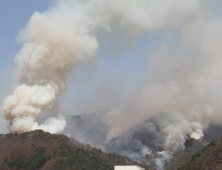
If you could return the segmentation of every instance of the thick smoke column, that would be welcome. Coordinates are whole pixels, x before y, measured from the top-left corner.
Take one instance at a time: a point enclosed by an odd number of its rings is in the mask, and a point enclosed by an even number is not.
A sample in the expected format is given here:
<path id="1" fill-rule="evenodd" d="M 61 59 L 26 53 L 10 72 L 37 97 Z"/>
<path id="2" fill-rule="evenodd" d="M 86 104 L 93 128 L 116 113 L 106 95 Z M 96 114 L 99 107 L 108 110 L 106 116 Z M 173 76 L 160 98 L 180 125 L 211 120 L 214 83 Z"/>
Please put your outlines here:
<path id="1" fill-rule="evenodd" d="M 39 125 L 35 118 L 41 117 L 42 114 L 47 114 L 47 108 L 52 107 L 58 95 L 66 91 L 67 86 L 66 81 L 68 75 L 72 70 L 75 64 L 77 64 L 82 61 L 86 61 L 94 58 L 98 47 L 98 43 L 93 35 L 96 31 L 95 27 L 99 25 L 103 25 L 99 20 L 93 21 L 93 15 L 89 16 L 87 9 L 77 5 L 73 2 L 68 4 L 62 1 L 51 9 L 41 14 L 37 12 L 31 17 L 25 29 L 19 32 L 18 39 L 23 45 L 21 51 L 16 56 L 15 60 L 17 64 L 17 68 L 16 72 L 18 76 L 20 84 L 19 86 L 15 88 L 13 95 L 6 97 L 3 104 L 2 111 L 3 117 L 10 121 L 9 128 L 10 132 L 19 133 L 36 129 L 42 129 L 49 132 L 54 133 L 62 131 L 66 124 L 65 118 L 63 117 L 61 113 L 54 113 L 53 117 L 48 119 L 44 124 Z"/>

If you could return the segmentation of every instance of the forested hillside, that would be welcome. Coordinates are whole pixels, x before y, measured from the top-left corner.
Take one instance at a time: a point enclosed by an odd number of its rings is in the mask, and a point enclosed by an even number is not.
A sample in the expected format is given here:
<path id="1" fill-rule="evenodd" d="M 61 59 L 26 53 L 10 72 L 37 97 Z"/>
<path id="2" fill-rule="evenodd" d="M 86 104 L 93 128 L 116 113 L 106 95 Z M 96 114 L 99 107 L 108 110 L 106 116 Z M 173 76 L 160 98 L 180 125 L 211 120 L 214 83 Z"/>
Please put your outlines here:
<path id="1" fill-rule="evenodd" d="M 222 136 L 218 139 L 216 139 L 204 147 L 198 152 L 197 152 L 192 156 L 191 160 L 187 162 L 183 165 L 178 168 L 178 170 L 217 170 L 221 170 L 222 168 Z"/>
<path id="2" fill-rule="evenodd" d="M 191 160 L 193 154 L 197 152 L 203 148 L 203 144 L 198 140 L 192 139 L 193 138 L 189 139 L 188 139 L 185 144 L 185 150 L 182 151 L 173 156 L 172 160 L 166 164 L 166 166 L 164 170 L 177 170 L 178 167 L 187 162 Z"/>
<path id="3" fill-rule="evenodd" d="M 106 153 L 97 148 L 93 147 L 88 144 L 85 144 L 64 135 L 52 134 L 39 130 L 28 132 L 17 135 L 12 133 L 4 135 L 0 135 L 0 170 L 50 170 L 113 170 L 113 165 L 138 165 L 145 168 L 147 170 L 151 170 L 152 168 L 146 165 L 137 162 L 127 157 L 111 153 Z M 208 145 L 204 147 L 201 142 L 193 139 L 187 140 L 185 150 L 171 160 L 165 168 L 167 170 L 189 170 L 213 170 L 211 169 L 217 170 L 222 169 L 222 137 L 213 141 Z"/>
<path id="4" fill-rule="evenodd" d="M 145 168 L 147 170 L 152 169 L 146 165 L 139 164 L 139 163 L 134 161 L 127 157 L 110 153 L 104 153 L 99 149 L 92 147 L 88 144 L 84 144 L 76 140 L 68 138 L 67 136 L 47 133 L 40 130 L 29 132 L 17 135 L 11 133 L 4 135 L 0 135 L 0 170 L 17 170 L 21 169 L 26 170 L 86 170 L 112 170 L 114 165 L 123 164 L 130 165 L 135 164 Z"/>

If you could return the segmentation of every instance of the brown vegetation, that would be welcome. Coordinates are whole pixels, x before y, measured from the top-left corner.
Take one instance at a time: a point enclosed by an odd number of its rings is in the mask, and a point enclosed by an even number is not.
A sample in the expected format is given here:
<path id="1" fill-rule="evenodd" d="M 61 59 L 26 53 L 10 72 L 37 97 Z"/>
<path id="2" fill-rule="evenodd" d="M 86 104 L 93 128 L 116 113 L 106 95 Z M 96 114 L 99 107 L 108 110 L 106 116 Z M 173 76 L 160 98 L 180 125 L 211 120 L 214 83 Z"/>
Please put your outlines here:
<path id="1" fill-rule="evenodd" d="M 37 131 L 28 132 L 18 135 L 12 134 L 12 133 L 5 135 L 0 135 L 0 170 L 19 170 L 17 169 L 33 170 L 37 169 L 44 170 L 48 170 L 55 169 L 64 170 L 68 169 L 73 170 L 84 169 L 103 169 L 109 170 L 113 169 L 113 165 L 123 164 L 130 165 L 135 164 L 143 167 L 147 169 L 152 169 L 145 165 L 140 164 L 137 162 L 130 159 L 130 158 L 112 153 L 104 153 L 100 149 L 92 147 L 88 144 L 84 144 L 74 139 L 71 139 L 64 135 L 59 135 L 47 133 L 40 130 L 35 130 Z"/>
<path id="2" fill-rule="evenodd" d="M 218 138 L 220 139 L 216 139 L 206 146 L 201 150 L 193 155 L 191 160 L 185 164 L 181 166 L 178 170 L 221 170 L 222 168 L 222 137 Z"/>

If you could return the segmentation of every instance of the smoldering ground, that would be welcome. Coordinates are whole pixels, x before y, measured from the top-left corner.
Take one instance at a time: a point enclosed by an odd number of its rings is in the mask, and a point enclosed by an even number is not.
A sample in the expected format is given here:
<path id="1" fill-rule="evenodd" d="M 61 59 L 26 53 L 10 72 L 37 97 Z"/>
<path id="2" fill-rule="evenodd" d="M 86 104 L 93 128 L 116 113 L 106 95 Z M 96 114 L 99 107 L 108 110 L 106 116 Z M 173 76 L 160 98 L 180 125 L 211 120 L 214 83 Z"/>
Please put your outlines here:
<path id="1" fill-rule="evenodd" d="M 115 97 L 111 103 L 108 96 L 112 96 L 113 91 L 101 91 L 103 95 L 95 95 L 91 100 L 100 102 L 90 102 L 85 107 L 89 114 L 97 111 L 106 110 L 104 115 L 98 117 L 101 121 L 101 128 L 108 126 L 108 135 L 98 138 L 110 145 L 109 141 L 116 141 L 121 143 L 117 137 L 125 133 L 122 138 L 132 138 L 130 146 L 140 146 L 141 148 L 134 147 L 138 154 L 149 153 L 150 149 L 136 138 L 132 137 L 133 133 L 126 132 L 145 120 L 162 112 L 171 113 L 162 120 L 161 115 L 155 124 L 142 124 L 146 127 L 148 135 L 154 136 L 158 146 L 171 153 L 184 148 L 184 143 L 188 135 L 193 138 L 200 139 L 203 135 L 203 130 L 208 127 L 209 123 L 221 123 L 221 109 L 222 93 L 221 89 L 222 65 L 221 53 L 222 37 L 222 18 L 205 6 L 203 1 L 197 0 L 154 0 L 88 0 L 82 1 L 58 0 L 44 13 L 35 12 L 24 29 L 19 31 L 17 39 L 22 44 L 22 48 L 15 58 L 16 66 L 16 74 L 19 80 L 18 86 L 14 89 L 13 94 L 4 98 L 1 114 L 9 123 L 9 130 L 14 133 L 20 133 L 36 129 L 41 129 L 53 133 L 58 133 L 65 129 L 66 123 L 65 117 L 60 109 L 51 114 L 50 110 L 54 107 L 61 95 L 67 91 L 67 79 L 73 70 L 82 63 L 89 62 L 99 67 L 99 62 L 96 57 L 102 38 L 105 42 L 110 34 L 118 35 L 122 40 L 122 45 L 126 42 L 133 45 L 143 34 L 158 35 L 162 38 L 149 39 L 152 49 L 147 55 L 147 63 L 148 72 L 145 77 L 134 90 L 123 95 L 119 91 L 121 98 L 117 103 Z M 45 116 L 49 117 L 43 124 L 37 120 Z M 87 141 L 89 137 L 85 134 L 81 139 Z M 162 132 L 164 138 L 159 137 Z M 94 141 L 99 144 L 104 142 Z M 91 119 L 88 124 L 95 120 Z M 155 146 L 149 144 L 151 148 Z M 80 126 L 74 128 L 81 128 Z"/>

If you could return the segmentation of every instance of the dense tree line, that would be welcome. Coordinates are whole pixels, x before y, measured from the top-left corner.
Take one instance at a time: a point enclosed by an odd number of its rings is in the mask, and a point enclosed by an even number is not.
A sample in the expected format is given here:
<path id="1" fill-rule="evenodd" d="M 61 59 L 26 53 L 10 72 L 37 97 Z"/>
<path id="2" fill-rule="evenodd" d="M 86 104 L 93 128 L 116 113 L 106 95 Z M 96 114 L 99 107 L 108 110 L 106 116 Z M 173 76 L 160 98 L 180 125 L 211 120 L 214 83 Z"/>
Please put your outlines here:
<path id="1" fill-rule="evenodd" d="M 187 162 L 178 168 L 178 170 L 221 170 L 222 168 L 222 137 L 218 138 L 220 139 L 216 139 L 201 149 L 200 151 L 193 154 L 191 160 Z"/>
<path id="2" fill-rule="evenodd" d="M 17 135 L 12 133 L 5 135 L 0 135 L 0 170 L 17 170 L 21 169 L 26 170 L 52 170 L 50 169 L 59 170 L 112 170 L 114 165 L 122 164 L 129 165 L 135 164 L 143 167 L 147 170 L 151 168 L 146 165 L 140 164 L 137 162 L 130 159 L 130 158 L 112 153 L 104 153 L 99 149 L 91 146 L 87 144 L 82 143 L 74 139 L 71 139 L 64 135 L 60 135 L 47 133 L 40 130 L 29 132 Z"/>

